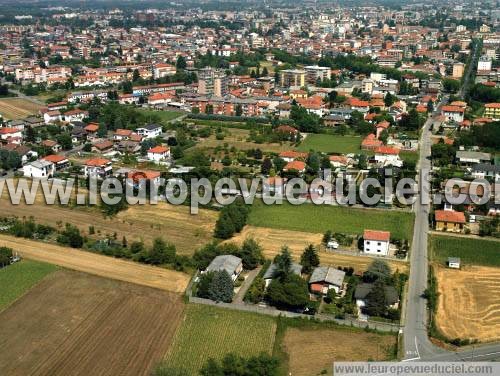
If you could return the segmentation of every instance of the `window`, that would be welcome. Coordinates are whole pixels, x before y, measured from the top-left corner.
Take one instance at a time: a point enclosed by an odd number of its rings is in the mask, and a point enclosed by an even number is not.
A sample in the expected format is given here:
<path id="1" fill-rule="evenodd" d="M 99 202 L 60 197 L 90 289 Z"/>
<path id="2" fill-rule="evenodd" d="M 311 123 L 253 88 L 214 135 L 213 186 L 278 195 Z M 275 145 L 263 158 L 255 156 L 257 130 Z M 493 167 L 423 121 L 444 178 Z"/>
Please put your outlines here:
<path id="1" fill-rule="evenodd" d="M 380 246 L 381 246 L 381 242 L 378 242 L 377 245 Z"/>

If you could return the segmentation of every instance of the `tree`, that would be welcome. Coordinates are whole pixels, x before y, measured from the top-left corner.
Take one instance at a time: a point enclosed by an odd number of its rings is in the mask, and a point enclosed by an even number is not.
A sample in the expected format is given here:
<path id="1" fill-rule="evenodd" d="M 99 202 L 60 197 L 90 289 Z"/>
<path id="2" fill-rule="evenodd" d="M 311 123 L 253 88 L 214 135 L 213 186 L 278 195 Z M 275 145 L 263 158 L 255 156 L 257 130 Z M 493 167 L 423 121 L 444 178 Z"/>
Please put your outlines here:
<path id="1" fill-rule="evenodd" d="M 187 65 L 186 59 L 181 55 L 179 55 L 176 62 L 176 68 L 180 70 L 182 70 L 186 69 Z"/>
<path id="2" fill-rule="evenodd" d="M 227 375 L 236 376 L 277 376 L 279 373 L 279 360 L 264 353 L 257 356 L 246 358 L 230 353 L 229 353 L 220 361 L 210 358 L 200 371 L 200 376 L 223 376 Z"/>
<path id="3" fill-rule="evenodd" d="M 323 236 L 323 240 L 322 241 L 325 245 L 332 240 L 333 236 L 333 235 L 331 230 L 327 230 L 324 234 Z"/>
<path id="4" fill-rule="evenodd" d="M 172 263 L 175 259 L 176 249 L 174 245 L 166 243 L 163 239 L 159 238 L 154 238 L 153 245 L 146 256 L 146 262 L 154 265 L 158 265 Z"/>
<path id="5" fill-rule="evenodd" d="M 275 271 L 273 277 L 282 280 L 286 280 L 289 275 L 291 274 L 292 260 L 291 254 L 287 246 L 283 246 L 280 254 L 276 255 L 273 261 L 275 265 Z"/>
<path id="6" fill-rule="evenodd" d="M 222 211 L 215 225 L 214 236 L 220 239 L 229 239 L 235 232 L 235 227 L 233 223 L 231 218 L 227 212 Z"/>
<path id="7" fill-rule="evenodd" d="M 377 280 L 374 284 L 371 290 L 366 297 L 366 304 L 363 310 L 366 313 L 371 316 L 383 316 L 387 310 L 386 305 L 385 284 L 381 280 Z"/>
<path id="8" fill-rule="evenodd" d="M 266 299 L 274 306 L 278 308 L 291 309 L 303 308 L 309 301 L 308 285 L 306 281 L 299 276 L 291 273 L 285 280 L 275 279 L 270 283 L 266 292 Z"/>
<path id="9" fill-rule="evenodd" d="M 365 281 L 370 282 L 379 280 L 384 281 L 389 281 L 391 277 L 391 270 L 389 265 L 385 261 L 381 260 L 374 260 L 370 265 L 365 273 L 364 272 L 363 278 Z"/>
<path id="10" fill-rule="evenodd" d="M 263 161 L 261 165 L 261 173 L 264 175 L 269 175 L 270 171 L 271 170 L 273 166 L 272 161 L 268 158 L 266 157 Z"/>
<path id="11" fill-rule="evenodd" d="M 209 286 L 208 293 L 209 298 L 217 302 L 223 302 L 230 303 L 232 300 L 234 292 L 234 287 L 233 282 L 227 271 L 221 270 L 214 273 L 212 280 Z"/>
<path id="12" fill-rule="evenodd" d="M 241 104 L 237 104 L 235 108 L 235 115 L 239 117 L 242 116 L 243 112 L 243 108 L 242 108 Z"/>
<path id="13" fill-rule="evenodd" d="M 318 256 L 316 248 L 311 244 L 305 248 L 305 249 L 301 256 L 301 258 L 302 272 L 308 274 L 312 272 L 313 268 L 317 267 L 320 263 L 319 256 Z"/>
<path id="14" fill-rule="evenodd" d="M 283 159 L 279 157 L 275 157 L 273 160 L 273 163 L 277 172 L 281 172 L 286 164 L 288 163 Z"/>
<path id="15" fill-rule="evenodd" d="M 209 294 L 210 286 L 212 282 L 214 276 L 214 272 L 206 272 L 201 275 L 198 283 L 196 286 L 196 295 L 201 298 L 203 298 L 210 299 Z"/>
<path id="16" fill-rule="evenodd" d="M 67 245 L 73 248 L 80 248 L 83 246 L 84 240 L 83 236 L 80 234 L 80 230 L 75 226 L 68 223 L 65 224 L 65 230 L 61 232 L 57 238 L 57 242 L 62 244 Z"/>
<path id="17" fill-rule="evenodd" d="M 0 249 L 0 266 L 3 267 L 10 264 L 13 251 L 12 249 L 4 246 L 1 246 Z"/>
<path id="18" fill-rule="evenodd" d="M 135 82 L 139 80 L 140 78 L 140 74 L 138 70 L 139 69 L 134 69 L 133 74 L 133 76 L 132 81 Z"/>
<path id="19" fill-rule="evenodd" d="M 72 147 L 72 139 L 70 134 L 66 132 L 65 133 L 61 133 L 61 134 L 57 136 L 57 141 L 61 146 L 64 150 L 70 150 Z"/>
<path id="20" fill-rule="evenodd" d="M 397 98 L 392 95 L 393 94 L 387 93 L 385 97 L 384 98 L 384 103 L 386 107 L 388 107 L 392 106 Z"/>
<path id="21" fill-rule="evenodd" d="M 246 238 L 243 243 L 240 250 L 238 255 L 242 260 L 243 265 L 244 269 L 249 270 L 255 269 L 258 265 L 262 263 L 264 259 L 262 253 L 263 249 L 257 241 L 252 238 Z"/>

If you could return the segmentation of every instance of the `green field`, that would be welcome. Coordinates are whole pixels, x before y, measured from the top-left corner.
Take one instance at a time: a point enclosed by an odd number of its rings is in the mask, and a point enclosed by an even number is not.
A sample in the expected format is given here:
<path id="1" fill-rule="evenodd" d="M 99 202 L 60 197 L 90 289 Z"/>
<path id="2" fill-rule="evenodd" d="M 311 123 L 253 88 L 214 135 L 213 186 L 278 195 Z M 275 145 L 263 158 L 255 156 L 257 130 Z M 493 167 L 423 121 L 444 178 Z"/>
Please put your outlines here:
<path id="1" fill-rule="evenodd" d="M 250 212 L 248 223 L 255 226 L 319 233 L 323 233 L 328 230 L 335 232 L 354 234 L 362 234 L 364 229 L 381 230 L 390 231 L 393 238 L 412 239 L 414 218 L 413 213 L 389 210 L 357 209 L 339 206 L 305 204 L 294 206 L 285 202 L 281 205 L 266 205 L 260 201 L 255 201 Z"/>
<path id="2" fill-rule="evenodd" d="M 441 235 L 431 235 L 429 239 L 431 254 L 433 260 L 445 264 L 448 257 L 460 257 L 462 264 L 466 264 L 486 266 L 500 267 L 500 241 L 473 238 L 457 237 Z"/>
<path id="3" fill-rule="evenodd" d="M 186 308 L 186 316 L 177 333 L 170 351 L 166 358 L 166 362 L 170 367 L 183 368 L 193 375 L 198 375 L 198 372 L 204 365 L 209 358 L 221 359 L 228 353 L 232 352 L 245 357 L 257 355 L 261 352 L 272 353 L 275 338 L 276 322 L 272 317 L 250 313 L 218 308 L 210 306 L 189 304 Z"/>
<path id="4" fill-rule="evenodd" d="M 9 305 L 21 296 L 37 283 L 43 278 L 57 269 L 57 267 L 53 265 L 29 260 L 23 260 L 21 261 L 1 269 L 0 270 L 0 311 Z"/>
<path id="5" fill-rule="evenodd" d="M 313 150 L 318 152 L 331 153 L 340 153 L 344 154 L 351 153 L 361 153 L 360 147 L 362 139 L 361 137 L 353 136 L 347 136 L 323 134 L 309 134 L 297 148 L 300 151 L 308 151 Z"/>
<path id="6" fill-rule="evenodd" d="M 145 115 L 158 116 L 162 122 L 167 122 L 175 119 L 186 114 L 185 112 L 177 111 L 163 111 L 165 110 L 160 111 L 148 110 L 140 109 L 139 111 L 143 112 Z"/>
<path id="7" fill-rule="evenodd" d="M 417 163 L 419 156 L 418 152 L 417 152 L 404 151 L 400 152 L 400 157 L 403 161 L 417 164 Z"/>

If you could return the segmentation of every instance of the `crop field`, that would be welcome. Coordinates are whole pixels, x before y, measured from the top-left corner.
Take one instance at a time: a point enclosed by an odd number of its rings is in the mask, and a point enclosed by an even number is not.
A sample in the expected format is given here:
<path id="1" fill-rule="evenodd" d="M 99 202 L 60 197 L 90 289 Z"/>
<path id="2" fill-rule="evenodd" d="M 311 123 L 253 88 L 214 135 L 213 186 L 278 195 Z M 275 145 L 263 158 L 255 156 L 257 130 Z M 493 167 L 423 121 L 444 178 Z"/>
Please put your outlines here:
<path id="1" fill-rule="evenodd" d="M 187 305 L 186 310 L 186 316 L 176 335 L 171 350 L 167 355 L 166 360 L 169 366 L 183 368 L 191 375 L 198 375 L 198 371 L 202 368 L 209 358 L 221 359 L 228 353 L 232 352 L 247 357 L 264 352 L 271 354 L 274 343 L 276 327 L 275 318 L 251 313 L 228 310 L 202 305 Z"/>
<path id="2" fill-rule="evenodd" d="M 323 134 L 308 134 L 307 136 L 298 147 L 298 151 L 308 151 L 313 150 L 318 152 L 331 153 L 340 153 L 344 154 L 353 153 L 361 153 L 360 147 L 362 139 L 358 136 L 347 136 Z"/>
<path id="3" fill-rule="evenodd" d="M 175 245 L 179 254 L 188 255 L 193 254 L 195 250 L 208 242 L 212 239 L 213 230 L 218 213 L 214 211 L 201 209 L 197 215 L 190 215 L 188 206 L 178 206 L 161 203 L 154 205 L 137 205 L 131 206 L 126 210 L 119 213 L 114 218 L 107 218 L 95 208 L 88 208 L 82 207 L 72 208 L 59 205 L 46 205 L 40 193 L 35 204 L 29 206 L 24 204 L 12 205 L 6 198 L 6 193 L 0 201 L 0 216 L 16 216 L 20 218 L 27 216 L 33 216 L 36 222 L 46 224 L 57 228 L 65 223 L 70 223 L 78 227 L 85 235 L 89 235 L 89 225 L 93 226 L 96 233 L 95 237 L 103 237 L 107 234 L 111 237 L 116 231 L 118 240 L 125 236 L 128 242 L 143 240 L 147 245 L 151 244 L 154 238 L 159 237 Z"/>
<path id="4" fill-rule="evenodd" d="M 500 267 L 500 241 L 454 236 L 438 235 L 432 234 L 429 239 L 432 259 L 443 265 L 447 262 L 447 257 L 459 257 L 462 264 L 471 265 L 476 265 Z"/>
<path id="5" fill-rule="evenodd" d="M 438 283 L 439 298 L 437 312 L 435 317 L 438 329 L 449 339 L 476 339 L 483 342 L 500 340 L 500 268 L 480 266 L 469 266 L 460 270 L 456 270 L 438 266 L 435 270 Z"/>
<path id="6" fill-rule="evenodd" d="M 0 286 L 2 286 L 0 296 L 0 312 L 4 309 L 44 278 L 44 277 L 57 270 L 57 267 L 53 265 L 29 260 L 23 260 L 4 268 L 0 269 Z"/>
<path id="7" fill-rule="evenodd" d="M 37 114 L 39 110 L 42 106 L 25 99 L 19 98 L 5 98 L 0 100 L 0 113 L 4 118 L 9 120 L 20 119 L 27 117 L 31 115 Z"/>
<path id="8" fill-rule="evenodd" d="M 366 361 L 370 360 L 381 361 L 393 359 L 392 352 L 396 343 L 396 337 L 392 335 L 384 335 L 359 331 L 355 331 L 350 328 L 287 328 L 282 343 L 283 349 L 288 355 L 288 368 L 291 375 L 298 376 L 313 376 L 323 374 L 331 374 L 333 361 Z"/>
<path id="9" fill-rule="evenodd" d="M 118 375 L 150 375 L 152 368 L 168 350 L 181 319 L 184 306 L 180 296 L 163 291 L 116 281 L 67 270 L 59 270 L 48 276 L 7 309 L 0 313 L 0 347 L 5 350 L 0 352 L 0 374 L 5 375 Z"/>
<path id="10" fill-rule="evenodd" d="M 20 238 L 16 238 L 11 236 L 0 234 L 0 246 L 6 246 L 15 250 L 23 257 L 43 262 L 46 262 L 67 268 L 109 278 L 178 293 L 184 292 L 190 279 L 189 275 L 184 273 L 153 266 L 141 264 L 126 260 L 101 255 L 94 253 L 37 241 Z"/>
<path id="11" fill-rule="evenodd" d="M 250 212 L 248 223 L 254 226 L 293 230 L 306 232 L 323 233 L 328 230 L 335 232 L 351 234 L 362 234 L 365 229 L 390 231 L 393 238 L 412 239 L 414 217 L 412 213 L 392 210 L 357 209 L 339 206 L 304 204 L 296 206 L 286 203 L 279 205 L 266 205 L 260 201 L 256 201 Z"/>
<path id="12" fill-rule="evenodd" d="M 281 250 L 282 246 L 287 245 L 295 261 L 299 263 L 302 252 L 307 245 L 312 244 L 319 248 L 323 234 L 259 227 L 249 226 L 245 226 L 241 233 L 237 234 L 226 242 L 234 242 L 240 245 L 247 237 L 251 237 L 257 240 L 263 248 L 263 253 L 266 258 L 273 259 Z M 361 273 L 367 270 L 368 266 L 373 262 L 374 258 L 367 256 L 362 256 L 343 254 L 327 251 L 321 246 L 318 253 L 321 265 L 349 267 L 353 267 L 355 271 Z M 408 269 L 408 265 L 405 261 L 386 260 L 392 269 L 405 273 Z"/>

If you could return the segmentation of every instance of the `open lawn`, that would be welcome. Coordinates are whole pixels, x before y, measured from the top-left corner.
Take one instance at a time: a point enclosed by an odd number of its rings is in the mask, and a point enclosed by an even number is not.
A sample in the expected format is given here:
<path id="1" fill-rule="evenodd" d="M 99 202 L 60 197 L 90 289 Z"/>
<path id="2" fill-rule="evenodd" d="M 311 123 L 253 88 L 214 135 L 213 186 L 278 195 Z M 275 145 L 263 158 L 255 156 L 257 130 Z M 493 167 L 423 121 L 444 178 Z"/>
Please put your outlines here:
<path id="1" fill-rule="evenodd" d="M 150 375 L 154 366 L 168 350 L 181 319 L 184 305 L 180 296 L 159 290 L 66 270 L 59 270 L 46 277 L 36 286 L 0 314 L 0 346 L 5 351 L 0 351 L 0 375 L 82 375 L 116 375 L 131 376 Z"/>
<path id="2" fill-rule="evenodd" d="M 183 368 L 187 370 L 190 375 L 198 375 L 199 370 L 209 358 L 222 359 L 226 354 L 232 352 L 247 357 L 264 352 L 271 354 L 274 343 L 276 327 L 276 323 L 273 317 L 244 312 L 221 309 L 210 306 L 189 304 L 186 308 L 186 315 L 183 322 L 176 335 L 171 350 L 167 355 L 166 359 L 168 366 Z"/>
<path id="3" fill-rule="evenodd" d="M 0 100 L 0 115 L 5 119 L 12 120 L 17 119 L 21 119 L 38 113 L 39 109 L 43 107 L 42 106 L 25 99 L 19 98 L 5 98 Z"/>
<path id="4" fill-rule="evenodd" d="M 324 265 L 348 267 L 353 267 L 356 272 L 364 272 L 373 261 L 372 257 L 343 254 L 327 251 L 323 247 L 319 247 L 321 243 L 323 235 L 319 233 L 305 232 L 250 226 L 245 226 L 242 232 L 227 241 L 241 244 L 247 237 L 251 237 L 257 240 L 263 248 L 264 257 L 272 259 L 280 252 L 283 245 L 287 245 L 295 261 L 299 263 L 302 252 L 307 245 L 312 244 L 320 248 L 319 255 L 321 264 Z M 408 264 L 402 261 L 386 260 L 394 271 L 406 272 L 408 269 Z"/>
<path id="5" fill-rule="evenodd" d="M 166 123 L 187 114 L 185 112 L 179 111 L 161 110 L 159 111 L 143 109 L 138 110 L 143 113 L 147 116 L 147 115 L 151 115 L 153 117 L 157 116 L 160 118 L 161 122 Z"/>
<path id="6" fill-rule="evenodd" d="M 191 150 L 195 148 L 212 149 L 218 147 L 224 147 L 227 145 L 228 148 L 234 147 L 239 150 L 260 149 L 266 153 L 278 153 L 282 151 L 294 149 L 290 142 L 274 143 L 256 143 L 252 141 L 247 141 L 250 134 L 250 131 L 246 129 L 236 128 L 229 128 L 223 128 L 224 140 L 217 140 L 215 133 L 206 138 L 201 139 Z"/>
<path id="7" fill-rule="evenodd" d="M 56 205 L 45 205 L 41 190 L 34 205 L 28 206 L 24 204 L 12 205 L 6 198 L 6 193 L 0 201 L 0 216 L 16 216 L 20 218 L 27 216 L 33 216 L 36 222 L 46 224 L 57 228 L 61 224 L 70 223 L 80 228 L 83 233 L 88 236 L 89 226 L 94 226 L 96 234 L 89 237 L 101 238 L 107 235 L 111 236 L 116 232 L 117 238 L 122 239 L 124 235 L 128 242 L 143 240 L 147 245 L 151 244 L 154 238 L 159 237 L 175 245 L 179 254 L 189 255 L 193 254 L 195 250 L 208 242 L 212 239 L 213 229 L 218 216 L 217 211 L 205 210 L 201 209 L 197 215 L 190 215 L 188 206 L 177 206 L 161 203 L 154 205 L 137 205 L 131 206 L 126 210 L 119 213 L 114 218 L 105 218 L 101 212 L 96 207 L 90 208 L 81 207 L 73 208 Z"/>
<path id="8" fill-rule="evenodd" d="M 438 262 L 442 265 L 445 265 L 448 257 L 459 257 L 464 265 L 474 265 L 500 267 L 500 241 L 481 239 L 476 237 L 472 238 L 453 236 L 440 235 L 432 234 L 429 241 L 431 253 L 433 260 Z"/>
<path id="9" fill-rule="evenodd" d="M 308 151 L 313 150 L 318 152 L 331 153 L 340 153 L 344 154 L 351 153 L 361 153 L 360 147 L 362 138 L 357 136 L 347 136 L 323 134 L 308 134 L 306 138 L 302 142 L 297 149 L 300 151 Z"/>
<path id="10" fill-rule="evenodd" d="M 379 361 L 394 359 L 394 350 L 396 343 L 395 335 L 370 333 L 349 328 L 317 326 L 313 324 L 298 328 L 290 327 L 286 329 L 282 344 L 282 349 L 288 356 L 288 371 L 295 376 L 313 376 L 323 374 L 332 374 L 332 363 L 336 361 L 366 361 L 370 360 Z"/>
<path id="11" fill-rule="evenodd" d="M 49 274 L 57 270 L 57 267 L 53 265 L 30 260 L 24 260 L 0 269 L 0 312 L 4 309 Z"/>
<path id="12" fill-rule="evenodd" d="M 480 266 L 468 266 L 459 270 L 449 269 L 442 266 L 436 266 L 435 271 L 438 282 L 438 306 L 435 318 L 438 329 L 449 339 L 476 339 L 480 341 L 500 341 L 500 268 Z M 481 252 L 480 246 L 476 246 L 476 251 Z"/>
<path id="13" fill-rule="evenodd" d="M 400 157 L 404 162 L 409 163 L 414 163 L 416 166 L 419 157 L 419 153 L 417 152 L 404 151 L 400 152 Z"/>
<path id="14" fill-rule="evenodd" d="M 266 205 L 260 201 L 255 201 L 250 212 L 248 223 L 255 226 L 319 233 L 323 233 L 328 230 L 335 232 L 354 234 L 362 234 L 364 229 L 381 230 L 390 231 L 393 238 L 412 239 L 414 217 L 412 213 L 392 210 L 358 209 L 340 206 L 305 204 L 296 206 L 286 203 L 279 205 Z"/>
<path id="15" fill-rule="evenodd" d="M 94 253 L 37 241 L 31 240 L 0 234 L 0 246 L 6 246 L 15 250 L 23 257 L 39 261 L 46 262 L 67 268 L 109 278 L 178 293 L 184 292 L 191 277 L 184 273 L 153 266 L 141 264 L 126 260 L 115 258 Z"/>

